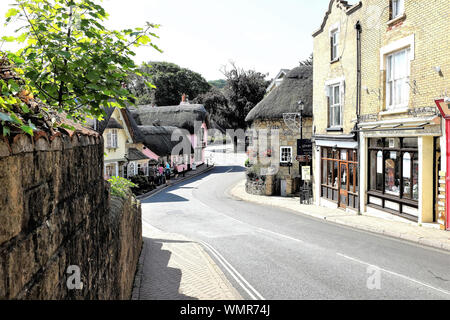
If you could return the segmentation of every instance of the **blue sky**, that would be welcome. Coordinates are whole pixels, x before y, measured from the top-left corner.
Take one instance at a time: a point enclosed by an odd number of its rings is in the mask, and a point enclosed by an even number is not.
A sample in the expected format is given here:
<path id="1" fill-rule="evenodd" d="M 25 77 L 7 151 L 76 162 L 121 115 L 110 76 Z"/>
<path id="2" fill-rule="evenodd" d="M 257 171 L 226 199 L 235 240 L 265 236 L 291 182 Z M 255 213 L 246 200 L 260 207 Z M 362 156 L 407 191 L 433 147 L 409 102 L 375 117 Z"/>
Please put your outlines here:
<path id="1" fill-rule="evenodd" d="M 308 57 L 312 51 L 312 33 L 319 28 L 329 3 L 328 0 L 201 0 L 104 0 L 102 5 L 111 14 L 107 25 L 116 29 L 144 25 L 146 21 L 162 25 L 157 34 L 161 37 L 154 42 L 165 52 L 161 54 L 150 48 L 140 48 L 137 52 L 136 62 L 156 60 L 172 62 L 200 73 L 208 80 L 223 78 L 220 68 L 231 60 L 244 69 L 253 69 L 273 76 L 282 68 L 291 68 L 297 66 L 299 61 Z M 0 0 L 1 27 L 0 34 L 4 35 L 3 16 L 12 0 Z M 9 49 L 6 45 L 2 49 Z"/>

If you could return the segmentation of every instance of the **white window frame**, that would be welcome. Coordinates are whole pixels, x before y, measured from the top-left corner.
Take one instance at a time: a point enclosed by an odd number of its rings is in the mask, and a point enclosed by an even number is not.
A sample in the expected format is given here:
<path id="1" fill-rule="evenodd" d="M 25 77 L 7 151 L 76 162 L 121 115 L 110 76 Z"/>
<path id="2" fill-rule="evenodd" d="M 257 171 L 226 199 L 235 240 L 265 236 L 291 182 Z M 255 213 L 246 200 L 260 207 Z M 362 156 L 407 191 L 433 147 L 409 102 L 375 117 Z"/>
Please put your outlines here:
<path id="1" fill-rule="evenodd" d="M 118 133 L 117 129 L 109 129 L 109 131 L 107 134 L 107 148 L 110 149 L 114 149 L 118 148 Z"/>
<path id="2" fill-rule="evenodd" d="M 391 0 L 391 5 L 392 9 L 391 16 L 391 20 L 395 19 L 403 15 L 405 11 L 405 1 L 403 0 Z"/>
<path id="3" fill-rule="evenodd" d="M 127 176 L 129 177 L 136 176 L 137 174 L 137 167 L 138 167 L 135 162 L 130 162 L 127 167 Z"/>
<path id="4" fill-rule="evenodd" d="M 342 84 L 340 83 L 329 84 L 328 87 L 328 128 L 332 129 L 333 128 L 342 128 L 343 123 L 342 92 Z M 335 124 L 335 115 L 336 109 L 339 109 L 339 122 Z M 337 91 L 338 102 L 336 102 L 336 87 Z"/>
<path id="5" fill-rule="evenodd" d="M 293 148 L 290 146 L 281 146 L 280 149 L 280 163 L 289 163 L 293 161 Z M 283 149 L 288 150 L 289 150 L 289 154 L 288 157 L 290 157 L 290 162 L 288 158 L 284 159 L 283 158 Z"/>
<path id="6" fill-rule="evenodd" d="M 331 61 L 335 61 L 338 59 L 339 53 L 338 55 L 339 45 L 339 29 L 335 29 L 330 32 L 331 41 L 330 39 L 331 51 Z"/>
<path id="7" fill-rule="evenodd" d="M 389 111 L 407 108 L 409 104 L 410 86 L 409 82 L 410 78 L 410 57 L 411 48 L 407 47 L 397 51 L 390 53 L 386 55 L 386 81 L 385 85 L 386 99 L 386 110 Z M 395 74 L 396 65 L 395 64 L 395 57 L 403 53 L 404 53 L 404 62 L 406 69 L 403 77 L 396 77 Z M 399 86 L 402 86 L 400 94 L 402 98 L 398 101 L 399 97 L 398 96 L 399 91 L 398 90 Z"/>

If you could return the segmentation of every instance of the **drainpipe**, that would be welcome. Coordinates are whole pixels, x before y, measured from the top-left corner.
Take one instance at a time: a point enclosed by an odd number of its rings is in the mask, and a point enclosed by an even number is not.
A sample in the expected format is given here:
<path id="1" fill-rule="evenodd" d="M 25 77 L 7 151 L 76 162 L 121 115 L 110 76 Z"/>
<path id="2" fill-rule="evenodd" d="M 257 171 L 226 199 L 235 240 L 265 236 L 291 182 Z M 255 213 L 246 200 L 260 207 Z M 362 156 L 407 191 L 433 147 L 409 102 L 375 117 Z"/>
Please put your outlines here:
<path id="1" fill-rule="evenodd" d="M 360 22 L 361 21 L 357 21 L 355 28 L 357 32 L 357 95 L 356 100 L 357 98 L 356 107 L 356 124 L 355 124 L 357 131 L 360 117 L 361 105 L 361 36 L 362 28 Z M 362 173 L 360 172 L 361 168 L 360 161 L 361 161 L 360 156 L 361 151 L 359 147 L 360 146 L 359 131 L 356 132 L 358 144 L 357 157 L 357 165 L 358 179 L 360 179 Z M 361 194 L 361 179 L 358 183 L 358 201 L 359 199 L 358 208 L 358 215 L 361 215 L 361 199 L 362 195 Z"/>

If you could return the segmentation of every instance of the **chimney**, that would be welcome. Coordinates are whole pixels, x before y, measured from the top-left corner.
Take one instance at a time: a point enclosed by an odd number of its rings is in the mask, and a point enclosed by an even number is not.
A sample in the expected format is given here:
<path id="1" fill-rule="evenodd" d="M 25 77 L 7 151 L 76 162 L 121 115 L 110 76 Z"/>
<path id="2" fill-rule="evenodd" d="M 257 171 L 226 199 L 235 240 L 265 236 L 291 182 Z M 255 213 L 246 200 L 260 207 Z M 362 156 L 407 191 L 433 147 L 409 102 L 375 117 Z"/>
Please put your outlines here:
<path id="1" fill-rule="evenodd" d="M 185 93 L 184 95 L 183 93 L 182 98 L 180 105 L 184 105 L 189 104 L 189 102 Z"/>

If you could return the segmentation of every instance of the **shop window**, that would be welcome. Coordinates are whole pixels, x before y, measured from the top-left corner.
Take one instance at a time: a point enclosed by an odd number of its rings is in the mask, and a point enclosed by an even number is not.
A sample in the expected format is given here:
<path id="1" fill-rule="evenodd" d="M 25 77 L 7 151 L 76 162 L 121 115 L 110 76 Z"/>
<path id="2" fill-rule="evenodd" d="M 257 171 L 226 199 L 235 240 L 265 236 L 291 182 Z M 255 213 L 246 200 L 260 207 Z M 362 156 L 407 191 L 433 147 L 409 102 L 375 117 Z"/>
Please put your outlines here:
<path id="1" fill-rule="evenodd" d="M 413 148 L 417 149 L 418 147 L 418 139 L 416 138 L 404 138 L 403 141 L 403 148 Z"/>
<path id="2" fill-rule="evenodd" d="M 357 208 L 359 199 L 357 192 L 358 192 L 357 175 L 357 162 L 349 159 L 357 159 L 356 151 L 351 149 L 347 149 L 321 148 L 323 149 L 321 154 L 327 156 L 322 158 L 321 165 L 322 189 L 321 196 L 349 207 Z M 344 190 L 348 191 L 348 194 L 343 194 L 338 190 Z"/>
<path id="3" fill-rule="evenodd" d="M 411 210 L 405 208 L 418 208 L 419 191 L 418 176 L 419 171 L 418 152 L 418 138 L 383 138 L 381 139 L 370 139 L 369 144 L 369 175 L 368 180 L 369 196 L 369 204 L 373 204 L 385 208 L 392 212 L 398 212 L 398 214 L 406 217 L 411 216 Z"/>
<path id="4" fill-rule="evenodd" d="M 385 153 L 385 193 L 390 194 L 396 196 L 400 196 L 400 167 L 398 153 L 396 152 L 390 151 Z"/>
<path id="5" fill-rule="evenodd" d="M 370 171 L 370 189 L 372 190 L 383 191 L 383 155 L 382 151 L 370 151 L 370 164 L 371 162 Z"/>

